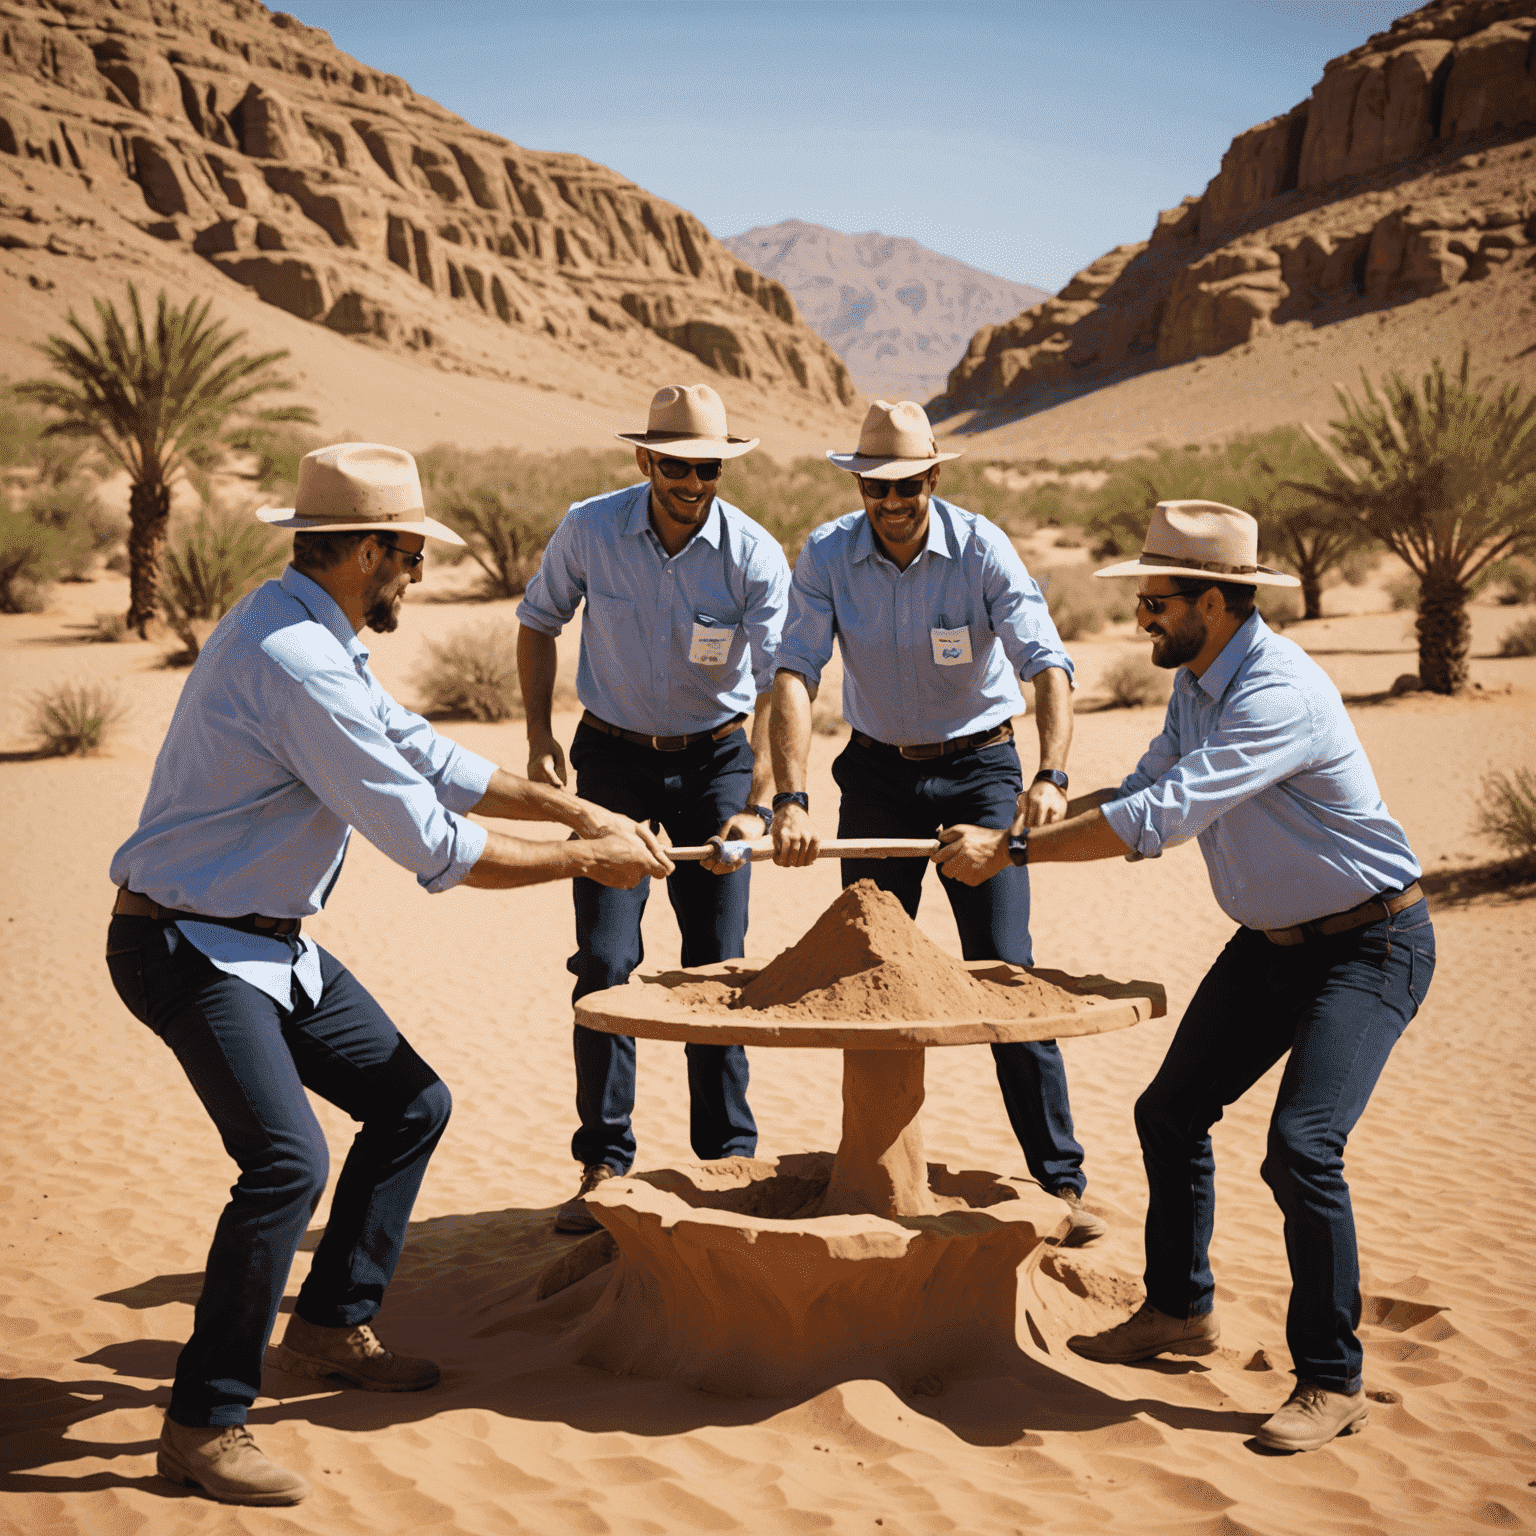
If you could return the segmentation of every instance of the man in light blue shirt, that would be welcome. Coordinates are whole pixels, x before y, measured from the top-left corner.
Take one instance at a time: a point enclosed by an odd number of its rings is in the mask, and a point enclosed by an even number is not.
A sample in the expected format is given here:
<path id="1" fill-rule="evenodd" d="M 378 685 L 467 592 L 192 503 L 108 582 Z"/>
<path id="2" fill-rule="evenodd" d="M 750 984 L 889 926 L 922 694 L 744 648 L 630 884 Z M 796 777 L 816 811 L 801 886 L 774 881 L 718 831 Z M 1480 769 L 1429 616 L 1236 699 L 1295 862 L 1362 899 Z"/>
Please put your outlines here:
<path id="1" fill-rule="evenodd" d="M 915 402 L 876 402 L 866 416 L 857 453 L 828 456 L 856 477 L 865 507 L 814 530 L 797 561 L 775 686 L 773 726 L 776 862 L 797 866 L 817 857 L 806 784 L 812 702 L 836 637 L 844 662 L 843 712 L 854 732 L 832 770 L 841 790 L 839 837 L 932 837 L 939 826 L 962 820 L 1007 827 L 1023 786 L 1010 721 L 1025 710 L 1019 682 L 1032 683 L 1041 764 L 1023 800 L 1030 818 L 1042 825 L 1065 815 L 1072 669 L 1040 591 L 1000 528 L 935 495 L 940 463 L 959 455 L 938 452 L 925 414 Z M 1055 1041 L 1002 1044 L 991 1047 L 1005 1106 L 1033 1177 L 1072 1208 L 1069 1245 L 1102 1236 L 1104 1220 L 1083 1207 L 1083 1149 L 1075 1138 L 1062 1056 Z M 1028 878 L 1016 870 L 978 890 L 947 880 L 941 884 L 956 916 L 964 957 L 1031 965 Z M 925 865 L 919 860 L 843 860 L 843 884 L 871 878 L 917 916 Z"/>
<path id="2" fill-rule="evenodd" d="M 628 886 L 672 867 L 648 832 L 601 808 L 516 777 L 447 740 L 384 693 L 370 671 L 360 629 L 394 630 L 407 586 L 421 579 L 425 537 L 462 541 L 425 514 L 414 460 L 400 449 L 344 443 L 305 456 L 294 508 L 263 512 L 263 520 L 295 530 L 293 566 L 239 602 L 213 632 L 183 688 L 136 831 L 113 857 L 110 876 L 118 887 L 106 958 L 119 997 L 175 1053 L 241 1171 L 212 1243 L 191 1339 L 181 1353 L 159 1448 L 159 1472 L 225 1502 L 282 1506 L 307 1495 L 305 1480 L 265 1458 L 242 1426 L 260 1388 L 263 1358 L 297 1245 L 327 1185 L 328 1147 L 304 1092 L 314 1091 L 361 1122 L 277 1358 L 287 1372 L 379 1391 L 422 1390 L 438 1381 L 436 1364 L 391 1355 L 370 1329 L 400 1252 L 416 1192 L 450 1112 L 449 1092 L 350 973 L 300 930 L 334 888 L 354 826 L 435 894 L 460 883 L 496 889 L 576 876 Z M 524 841 L 470 822 L 467 813 L 564 823 L 580 836 L 573 842 Z"/>
<path id="3" fill-rule="evenodd" d="M 665 386 L 653 397 L 647 432 L 617 434 L 634 445 L 643 483 L 573 505 L 555 532 L 520 606 L 519 664 L 529 735 L 529 778 L 552 785 L 566 782 L 565 761 L 551 726 L 557 636 L 584 603 L 576 693 L 585 709 L 570 749 L 580 796 L 641 821 L 659 821 L 678 845 L 758 839 L 772 815 L 761 808 L 771 789 L 767 707 L 790 573 L 782 549 L 769 533 L 715 493 L 724 461 L 752 450 L 757 441 L 730 436 L 721 397 L 707 385 Z M 635 1041 L 574 1026 L 578 1124 L 571 1151 L 584 1170 L 576 1193 L 557 1215 L 557 1230 L 579 1234 L 598 1227 L 583 1198 L 601 1181 L 629 1170 L 637 1151 L 631 1120 L 635 1090 Z M 751 867 L 711 860 L 680 865 L 667 884 L 682 936 L 682 964 L 693 966 L 744 955 Z M 757 1128 L 747 1101 L 748 1065 L 742 1046 L 687 1045 L 692 1149 L 704 1161 L 755 1152 Z M 625 982 L 644 954 L 639 933 L 649 882 L 623 893 L 580 878 L 573 884 L 577 937 L 574 998 Z"/>
<path id="4" fill-rule="evenodd" d="M 1259 1442 L 1278 1450 L 1311 1450 L 1365 1425 L 1356 1238 L 1342 1153 L 1393 1047 L 1424 999 L 1435 965 L 1434 935 L 1408 839 L 1387 810 L 1338 693 L 1326 674 L 1293 643 L 1271 632 L 1253 608 L 1256 586 L 1300 584 L 1257 563 L 1257 525 L 1247 514 L 1212 502 L 1160 503 L 1140 557 L 1096 574 L 1139 577 L 1138 621 L 1151 637 L 1153 662 L 1178 671 L 1163 730 L 1121 785 L 1074 801 L 1069 820 L 1031 829 L 1022 814 L 1005 834 L 972 826 L 952 828 L 937 859 L 961 880 L 981 882 L 1012 865 L 1113 856 L 1152 857 L 1193 836 L 1204 855 L 1218 903 L 1240 927 L 1196 992 L 1157 1075 L 1135 1107 L 1149 1187 L 1144 1304 L 1125 1324 L 1070 1343 L 1088 1358 L 1121 1364 L 1164 1353 L 1209 1354 L 1219 1337 L 1208 1252 L 1215 1212 L 1211 1125 L 1288 1051 L 1262 1172 L 1282 1210 L 1293 1286 L 1286 1331 L 1298 1383 L 1286 1404 L 1259 1429 Z"/>

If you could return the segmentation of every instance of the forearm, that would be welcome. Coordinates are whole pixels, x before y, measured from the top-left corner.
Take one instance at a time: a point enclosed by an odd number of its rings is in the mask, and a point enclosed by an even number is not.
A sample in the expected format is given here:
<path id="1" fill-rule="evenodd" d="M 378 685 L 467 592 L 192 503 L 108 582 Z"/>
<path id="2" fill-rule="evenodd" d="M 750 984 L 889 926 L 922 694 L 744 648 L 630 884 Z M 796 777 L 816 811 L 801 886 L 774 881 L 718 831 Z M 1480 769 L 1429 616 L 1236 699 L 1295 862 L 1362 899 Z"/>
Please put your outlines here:
<path id="1" fill-rule="evenodd" d="M 522 839 L 490 830 L 484 851 L 465 877 L 463 884 L 477 888 L 507 889 L 592 874 L 597 865 L 592 843 L 583 840 L 561 841 L 538 841 Z"/>
<path id="2" fill-rule="evenodd" d="M 590 806 L 562 789 L 537 783 L 498 767 L 481 800 L 472 808 L 475 814 L 515 820 L 558 822 L 585 834 L 587 829 L 586 819 Z"/>
<path id="3" fill-rule="evenodd" d="M 771 743 L 772 692 L 758 695 L 754 709 L 750 727 L 750 742 L 754 755 L 754 767 L 748 804 L 770 806 L 775 782 Z"/>
<path id="4" fill-rule="evenodd" d="M 771 756 L 774 780 L 779 794 L 805 790 L 811 728 L 811 705 L 814 695 L 804 676 L 790 671 L 781 671 L 776 675 L 773 692 L 770 731 Z"/>
<path id="5" fill-rule="evenodd" d="M 1070 681 L 1065 671 L 1057 667 L 1048 667 L 1033 677 L 1036 723 L 1039 740 L 1039 768 L 1065 771 L 1073 733 L 1073 719 Z"/>
<path id="6" fill-rule="evenodd" d="M 517 662 L 529 742 L 552 735 L 551 713 L 558 663 L 558 656 L 555 638 L 523 624 L 519 630 L 517 645 Z"/>
<path id="7" fill-rule="evenodd" d="M 1098 808 L 1094 807 L 1060 822 L 1031 828 L 1029 832 L 1028 863 L 1092 861 L 1112 857 L 1123 857 L 1131 851 L 1114 831 Z"/>

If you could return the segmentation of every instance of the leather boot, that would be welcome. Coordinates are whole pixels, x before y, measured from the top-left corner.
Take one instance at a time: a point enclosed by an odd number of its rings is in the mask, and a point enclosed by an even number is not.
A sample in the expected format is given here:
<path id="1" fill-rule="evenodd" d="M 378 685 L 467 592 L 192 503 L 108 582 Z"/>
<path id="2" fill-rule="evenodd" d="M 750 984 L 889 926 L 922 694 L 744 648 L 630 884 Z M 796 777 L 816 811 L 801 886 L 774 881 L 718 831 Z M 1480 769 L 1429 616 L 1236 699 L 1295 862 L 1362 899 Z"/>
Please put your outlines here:
<path id="1" fill-rule="evenodd" d="M 1068 1347 L 1085 1358 L 1107 1363 L 1130 1363 L 1166 1353 L 1194 1356 L 1209 1354 L 1216 1349 L 1221 1329 L 1214 1312 L 1185 1320 L 1161 1313 L 1147 1301 L 1127 1321 L 1098 1334 L 1074 1336 L 1068 1340 Z"/>
<path id="2" fill-rule="evenodd" d="M 1363 1389 L 1353 1394 L 1338 1392 L 1313 1383 L 1298 1381 L 1286 1403 L 1257 1430 L 1257 1442 L 1271 1449 L 1287 1451 L 1307 1451 L 1319 1449 L 1337 1436 L 1352 1434 L 1364 1428 L 1368 1420 L 1368 1403 Z"/>
<path id="3" fill-rule="evenodd" d="M 396 1355 L 383 1346 L 368 1324 L 331 1328 L 310 1324 L 294 1312 L 275 1355 L 276 1366 L 291 1374 L 365 1390 L 394 1392 L 417 1391 L 435 1386 L 440 1380 L 440 1368 L 430 1360 Z"/>
<path id="4" fill-rule="evenodd" d="M 274 1463 L 261 1451 L 245 1426 L 184 1427 L 167 1416 L 164 1421 L 157 1456 L 157 1473 L 177 1485 L 198 1489 L 214 1500 L 234 1504 L 272 1506 L 297 1504 L 309 1494 L 310 1486 L 300 1475 Z"/>

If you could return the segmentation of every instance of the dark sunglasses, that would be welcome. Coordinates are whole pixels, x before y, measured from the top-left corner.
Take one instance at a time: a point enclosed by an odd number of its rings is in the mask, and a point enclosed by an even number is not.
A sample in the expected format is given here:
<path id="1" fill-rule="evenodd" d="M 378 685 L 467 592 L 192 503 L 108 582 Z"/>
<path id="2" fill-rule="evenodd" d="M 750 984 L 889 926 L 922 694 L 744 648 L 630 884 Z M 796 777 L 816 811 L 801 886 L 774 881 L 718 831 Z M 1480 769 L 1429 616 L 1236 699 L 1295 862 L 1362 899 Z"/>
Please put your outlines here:
<path id="1" fill-rule="evenodd" d="M 684 481 L 694 472 L 701 482 L 712 482 L 719 477 L 722 467 L 721 460 L 694 462 L 672 457 L 659 457 L 652 454 L 652 462 L 668 480 Z"/>
<path id="2" fill-rule="evenodd" d="M 1136 599 L 1138 609 L 1145 608 L 1149 615 L 1156 616 L 1163 614 L 1168 603 L 1176 599 L 1189 603 L 1195 601 L 1208 588 L 1202 587 L 1192 591 L 1181 588 L 1174 593 L 1161 596 L 1151 596 L 1138 593 Z"/>
<path id="3" fill-rule="evenodd" d="M 862 476 L 857 477 L 864 496 L 872 501 L 881 501 L 893 495 L 901 499 L 915 498 L 928 483 L 928 475 L 924 475 L 898 480 L 873 479 Z"/>
<path id="4" fill-rule="evenodd" d="M 396 555 L 407 569 L 415 569 L 421 565 L 425 558 L 425 549 L 413 553 L 405 551 L 398 545 L 385 538 L 377 538 L 376 542 L 381 546 Z"/>

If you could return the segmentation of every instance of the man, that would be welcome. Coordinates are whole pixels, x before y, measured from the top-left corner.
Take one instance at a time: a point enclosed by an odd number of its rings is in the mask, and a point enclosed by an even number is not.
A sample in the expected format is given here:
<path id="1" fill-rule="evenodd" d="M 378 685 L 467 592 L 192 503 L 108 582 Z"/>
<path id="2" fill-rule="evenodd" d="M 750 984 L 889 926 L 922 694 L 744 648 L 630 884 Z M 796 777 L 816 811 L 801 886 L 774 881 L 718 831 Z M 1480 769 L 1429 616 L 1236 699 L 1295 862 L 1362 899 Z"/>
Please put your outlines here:
<path id="1" fill-rule="evenodd" d="M 1211 1125 L 1288 1051 L 1261 1171 L 1282 1211 L 1292 1286 L 1286 1333 L 1298 1380 L 1287 1403 L 1259 1429 L 1259 1443 L 1280 1450 L 1309 1450 L 1365 1425 L 1357 1248 L 1342 1152 L 1391 1050 L 1424 999 L 1436 961 L 1433 931 L 1406 836 L 1388 813 L 1335 686 L 1298 646 L 1270 632 L 1253 608 L 1257 587 L 1299 583 L 1257 564 L 1257 524 L 1245 513 L 1213 502 L 1185 501 L 1158 505 L 1140 557 L 1096 574 L 1141 577 L 1137 622 L 1151 635 L 1153 663 L 1178 671 L 1163 730 L 1123 783 L 1073 802 L 1070 820 L 1033 828 L 1021 814 L 1007 833 L 958 826 L 946 833 L 941 866 L 966 882 L 985 880 L 1014 864 L 1160 854 L 1164 847 L 1197 837 L 1220 905 L 1240 926 L 1194 995 L 1155 1078 L 1135 1107 L 1149 1189 L 1144 1305 L 1124 1324 L 1070 1343 L 1087 1358 L 1121 1364 L 1165 1353 L 1209 1354 L 1219 1337 L 1208 1251 L 1215 1213 Z"/>
<path id="2" fill-rule="evenodd" d="M 305 1088 L 339 1106 L 361 1124 L 335 1188 L 332 1210 L 277 1356 L 284 1371 L 370 1390 L 417 1391 L 437 1383 L 435 1363 L 392 1355 L 369 1327 L 398 1259 L 417 1189 L 449 1115 L 450 1093 L 346 968 L 300 932 L 302 920 L 320 912 L 338 877 L 353 826 L 435 893 L 459 884 L 501 888 L 575 876 L 629 886 L 671 867 L 647 830 L 556 790 L 531 784 L 452 744 L 385 694 L 369 670 L 360 630 L 393 631 L 407 586 L 421 580 L 425 537 L 462 542 L 426 514 L 414 460 L 398 448 L 344 443 L 314 451 L 302 460 L 295 506 L 258 515 L 295 532 L 293 565 L 236 605 L 211 636 L 183 688 L 136 831 L 111 861 L 118 894 L 107 940 L 107 965 L 124 1004 L 174 1052 L 241 1171 L 213 1238 L 191 1338 L 181 1354 L 157 1456 L 160 1474 L 232 1504 L 295 1504 L 309 1492 L 302 1477 L 267 1460 L 243 1426 L 260 1387 L 263 1357 L 298 1243 L 325 1189 L 329 1155 Z M 529 842 L 476 826 L 465 812 L 566 823 L 580 840 Z M 413 963 L 408 934 L 394 944 L 401 964 Z"/>
<path id="3" fill-rule="evenodd" d="M 676 844 L 756 839 L 772 816 L 762 805 L 771 790 L 767 705 L 790 573 L 774 537 L 715 494 L 724 461 L 748 453 L 758 442 L 730 435 L 721 397 L 707 385 L 663 386 L 652 400 L 646 432 L 616 434 L 634 446 L 642 483 L 573 505 L 560 524 L 519 609 L 518 661 L 528 727 L 530 780 L 564 785 L 566 764 L 550 725 L 558 634 L 585 600 L 576 691 L 585 710 L 570 748 L 580 796 L 642 822 L 661 823 Z M 557 1214 L 556 1230 L 576 1234 L 597 1229 L 584 1197 L 603 1180 L 628 1172 L 637 1152 L 632 1126 L 636 1057 L 634 1040 L 574 1026 L 578 1124 L 571 1151 L 583 1170 L 577 1193 Z M 682 935 L 682 965 L 694 966 L 744 955 L 751 868 L 716 858 L 679 866 L 667 885 Z M 577 949 L 568 966 L 577 978 L 572 1000 L 625 982 L 643 957 L 640 928 L 650 882 L 623 892 L 580 878 L 574 884 Z M 743 1047 L 686 1046 L 692 1150 L 704 1161 L 753 1154 L 757 1127 L 747 1101 L 748 1065 Z"/>
<path id="4" fill-rule="evenodd" d="M 1040 768 L 1022 800 L 1031 825 L 1047 825 L 1065 815 L 1072 669 L 1042 596 L 1005 535 L 989 521 L 935 496 L 940 463 L 959 456 L 937 451 L 927 416 L 915 402 L 876 402 L 867 414 L 855 454 L 828 452 L 833 463 L 855 476 L 865 507 L 816 529 L 796 565 L 773 700 L 775 862 L 792 866 L 813 861 L 820 842 L 811 827 L 806 780 L 812 704 L 836 634 L 844 661 L 843 712 L 854 731 L 832 772 L 841 790 L 839 837 L 931 837 L 939 826 L 962 820 L 1005 828 L 1013 816 L 1023 782 L 1010 720 L 1025 709 L 1017 679 L 1033 683 Z M 1073 1221 L 1065 1242 L 1075 1246 L 1104 1234 L 1103 1219 L 1083 1208 L 1083 1150 L 1074 1137 L 1064 1064 L 1055 1041 L 992 1046 L 1004 1103 L 1033 1178 L 1069 1204 Z M 965 957 L 1031 965 L 1028 877 L 1016 870 L 978 890 L 944 881 Z M 917 914 L 925 865 L 917 860 L 843 860 L 844 885 L 867 877 L 897 896 L 911 917 Z"/>

